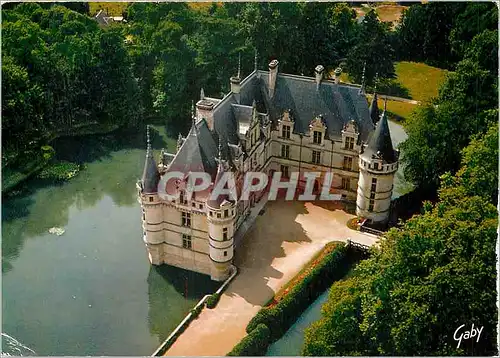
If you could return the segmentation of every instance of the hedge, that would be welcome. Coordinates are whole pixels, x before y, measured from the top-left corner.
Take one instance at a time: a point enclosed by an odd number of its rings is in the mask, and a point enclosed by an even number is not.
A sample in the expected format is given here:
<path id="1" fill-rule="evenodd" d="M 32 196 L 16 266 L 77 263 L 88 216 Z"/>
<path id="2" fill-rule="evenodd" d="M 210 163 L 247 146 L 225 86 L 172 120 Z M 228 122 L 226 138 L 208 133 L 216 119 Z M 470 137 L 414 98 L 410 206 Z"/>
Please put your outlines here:
<path id="1" fill-rule="evenodd" d="M 214 309 L 217 304 L 220 298 L 220 294 L 216 293 L 212 294 L 207 298 L 206 303 L 207 308 Z"/>
<path id="2" fill-rule="evenodd" d="M 295 322 L 298 318 L 333 282 L 342 278 L 349 270 L 354 262 L 359 261 L 359 256 L 355 250 L 350 250 L 344 244 L 339 244 L 326 256 L 305 276 L 303 280 L 298 283 L 273 307 L 263 307 L 249 323 L 246 329 L 247 333 L 251 333 L 260 325 L 264 324 L 269 328 L 271 343 L 280 338 Z"/>
<path id="3" fill-rule="evenodd" d="M 270 331 L 268 327 L 264 324 L 258 324 L 255 328 L 234 347 L 231 352 L 228 353 L 227 356 L 263 356 L 266 354 L 268 347 L 270 343 Z"/>
<path id="4" fill-rule="evenodd" d="M 203 308 L 203 305 L 200 305 L 190 310 L 190 312 L 192 315 L 192 319 L 196 319 L 199 315 L 201 312 Z"/>

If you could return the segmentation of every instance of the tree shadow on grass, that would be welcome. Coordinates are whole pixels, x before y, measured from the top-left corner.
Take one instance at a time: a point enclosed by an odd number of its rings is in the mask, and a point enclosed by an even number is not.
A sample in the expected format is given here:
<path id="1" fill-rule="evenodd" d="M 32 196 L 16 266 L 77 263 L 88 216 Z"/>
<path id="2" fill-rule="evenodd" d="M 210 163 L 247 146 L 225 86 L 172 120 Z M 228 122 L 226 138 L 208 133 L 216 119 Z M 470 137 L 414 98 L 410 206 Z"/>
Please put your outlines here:
<path id="1" fill-rule="evenodd" d="M 403 98 L 412 99 L 408 88 L 404 87 L 397 79 L 380 79 L 377 84 L 377 88 L 376 89 L 378 94 L 382 94 L 395 97 L 399 97 Z M 371 88 L 369 90 L 373 92 L 374 88 Z"/>

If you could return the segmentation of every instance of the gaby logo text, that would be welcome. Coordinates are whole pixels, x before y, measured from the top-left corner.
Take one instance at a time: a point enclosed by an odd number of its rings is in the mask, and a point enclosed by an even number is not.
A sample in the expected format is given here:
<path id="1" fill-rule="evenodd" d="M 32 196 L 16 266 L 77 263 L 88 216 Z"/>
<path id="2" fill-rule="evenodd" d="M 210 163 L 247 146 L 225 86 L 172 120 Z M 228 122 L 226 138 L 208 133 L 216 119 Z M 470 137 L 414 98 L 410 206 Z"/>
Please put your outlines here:
<path id="1" fill-rule="evenodd" d="M 483 326 L 479 328 L 475 328 L 473 322 L 470 330 L 464 330 L 465 324 L 462 325 L 457 328 L 454 334 L 454 341 L 458 341 L 457 348 L 457 349 L 460 348 L 460 343 L 461 345 L 462 340 L 472 339 L 476 337 L 477 337 L 476 342 L 479 342 L 480 336 L 484 327 L 485 326 Z"/>

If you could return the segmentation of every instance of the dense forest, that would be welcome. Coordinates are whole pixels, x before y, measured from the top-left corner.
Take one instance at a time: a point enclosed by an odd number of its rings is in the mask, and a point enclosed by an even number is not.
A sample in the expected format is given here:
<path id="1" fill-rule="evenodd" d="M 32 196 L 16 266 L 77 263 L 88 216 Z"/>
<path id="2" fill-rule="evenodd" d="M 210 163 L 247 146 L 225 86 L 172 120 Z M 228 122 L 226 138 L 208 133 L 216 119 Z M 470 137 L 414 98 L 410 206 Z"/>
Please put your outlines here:
<path id="1" fill-rule="evenodd" d="M 371 258 L 361 263 L 349 278 L 332 286 L 327 303 L 323 308 L 323 318 L 307 329 L 303 355 L 497 355 L 496 259 L 498 182 L 498 56 L 497 7 L 490 3 L 429 3 L 424 5 L 413 5 L 404 14 L 396 33 L 395 47 L 400 58 L 437 64 L 454 70 L 441 87 L 437 98 L 421 107 L 405 124 L 409 137 L 401 146 L 402 160 L 406 165 L 405 175 L 420 188 L 438 189 L 438 199 L 435 203 L 425 202 L 421 213 L 388 232 L 379 249 L 373 250 Z M 463 340 L 459 347 L 453 335 L 462 324 L 469 329 L 473 325 L 485 328 L 480 340 Z"/>
<path id="2" fill-rule="evenodd" d="M 197 100 L 201 87 L 207 95 L 220 96 L 229 89 L 229 76 L 236 74 L 239 55 L 244 75 L 253 70 L 256 52 L 259 68 L 265 69 L 271 59 L 278 58 L 283 72 L 311 75 L 315 66 L 322 63 L 329 73 L 340 64 L 355 82 L 360 83 L 364 67 L 366 85 L 370 88 L 394 77 L 394 61 L 418 61 L 451 70 L 437 97 L 421 106 L 405 123 L 408 139 L 401 147 L 405 176 L 420 188 L 439 192 L 438 201 L 424 204 L 422 213 L 389 232 L 381 248 L 359 266 L 350 278 L 333 286 L 321 320 L 308 330 L 304 351 L 306 355 L 401 355 L 496 354 L 495 251 L 497 219 L 498 155 L 498 10 L 495 4 L 486 2 L 462 3 L 434 2 L 410 5 L 395 28 L 381 22 L 374 11 L 370 11 L 358 22 L 352 3 L 253 3 L 227 2 L 198 7 L 185 3 L 131 3 L 123 14 L 126 22 L 100 26 L 90 17 L 88 6 L 74 3 L 18 3 L 2 8 L 2 168 L 18 165 L 35 156 L 55 137 L 111 131 L 120 127 L 135 127 L 150 122 L 164 123 L 172 134 L 188 130 L 191 100 Z M 485 327 L 482 339 L 476 345 L 469 342 L 457 350 L 452 334 L 459 325 L 472 323 Z"/>

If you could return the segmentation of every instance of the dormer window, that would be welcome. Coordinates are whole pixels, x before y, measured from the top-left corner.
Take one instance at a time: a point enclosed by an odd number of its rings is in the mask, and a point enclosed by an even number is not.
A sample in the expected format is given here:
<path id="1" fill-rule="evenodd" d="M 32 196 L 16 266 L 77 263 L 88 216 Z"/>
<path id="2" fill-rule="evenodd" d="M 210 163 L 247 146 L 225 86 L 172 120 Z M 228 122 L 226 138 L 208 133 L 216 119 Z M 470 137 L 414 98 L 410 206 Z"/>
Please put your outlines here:
<path id="1" fill-rule="evenodd" d="M 354 148 L 354 138 L 352 137 L 346 137 L 345 145 L 345 149 L 348 150 L 353 150 Z"/>
<path id="2" fill-rule="evenodd" d="M 322 133 L 318 131 L 314 131 L 313 134 L 313 143 L 316 144 L 321 144 L 322 142 Z"/>
<path id="3" fill-rule="evenodd" d="M 379 163 L 374 163 L 374 168 L 375 170 L 379 170 Z"/>
<path id="4" fill-rule="evenodd" d="M 290 139 L 290 129 L 291 129 L 289 125 L 283 125 L 282 128 L 282 137 L 286 139 Z"/>

